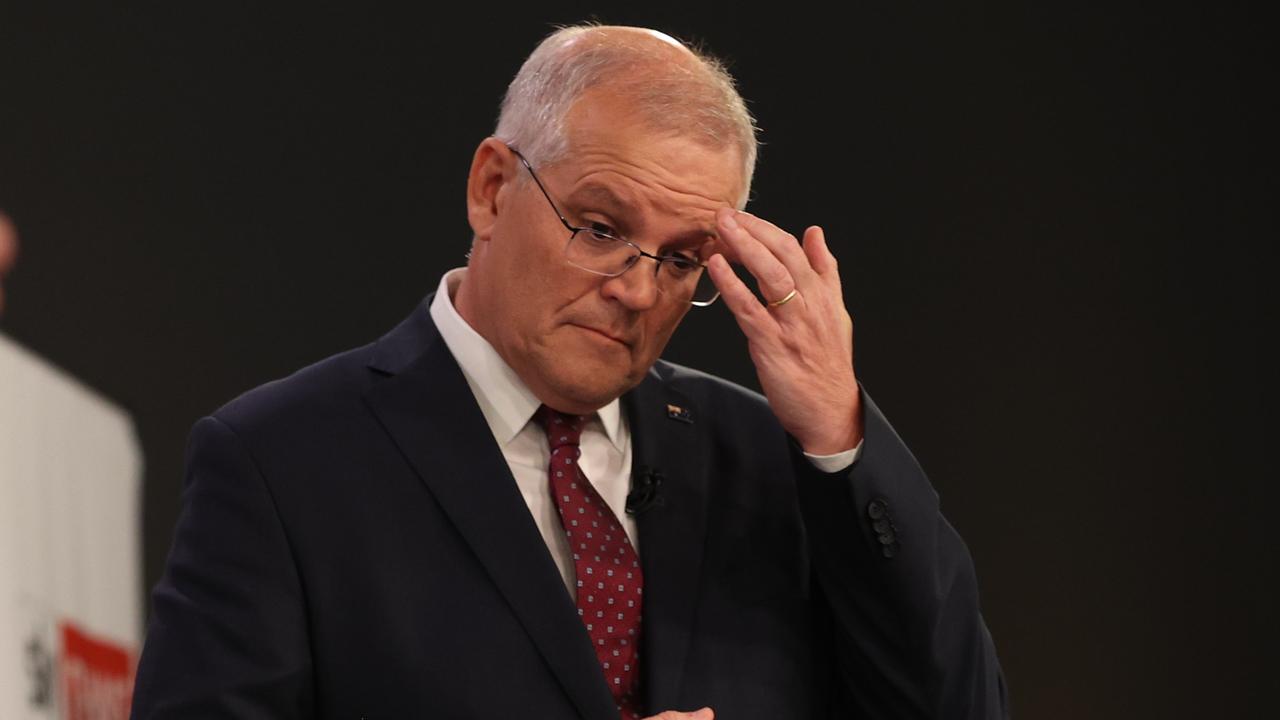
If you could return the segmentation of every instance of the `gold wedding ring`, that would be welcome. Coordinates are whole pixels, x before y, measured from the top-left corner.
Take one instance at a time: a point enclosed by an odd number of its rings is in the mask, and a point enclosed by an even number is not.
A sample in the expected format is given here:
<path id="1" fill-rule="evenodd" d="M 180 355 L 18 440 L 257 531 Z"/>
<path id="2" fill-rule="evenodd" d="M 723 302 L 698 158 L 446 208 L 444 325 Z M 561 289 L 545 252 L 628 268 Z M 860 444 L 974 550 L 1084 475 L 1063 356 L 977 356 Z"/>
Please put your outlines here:
<path id="1" fill-rule="evenodd" d="M 767 303 L 767 307 L 772 308 L 777 308 L 789 302 L 797 295 L 798 291 L 797 289 L 793 288 L 793 290 L 784 297 L 778 300 Z"/>

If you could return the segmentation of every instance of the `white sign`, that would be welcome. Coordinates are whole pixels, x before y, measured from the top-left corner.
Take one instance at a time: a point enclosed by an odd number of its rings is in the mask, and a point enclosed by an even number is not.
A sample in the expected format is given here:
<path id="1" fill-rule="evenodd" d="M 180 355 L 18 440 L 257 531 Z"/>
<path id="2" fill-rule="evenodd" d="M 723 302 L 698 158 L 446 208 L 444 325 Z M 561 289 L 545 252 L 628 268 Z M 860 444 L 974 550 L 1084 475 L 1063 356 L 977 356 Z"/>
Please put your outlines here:
<path id="1" fill-rule="evenodd" d="M 126 413 L 0 333 L 0 719 L 123 720 L 127 715 L 142 627 L 140 525 L 141 457 L 131 421 Z"/>

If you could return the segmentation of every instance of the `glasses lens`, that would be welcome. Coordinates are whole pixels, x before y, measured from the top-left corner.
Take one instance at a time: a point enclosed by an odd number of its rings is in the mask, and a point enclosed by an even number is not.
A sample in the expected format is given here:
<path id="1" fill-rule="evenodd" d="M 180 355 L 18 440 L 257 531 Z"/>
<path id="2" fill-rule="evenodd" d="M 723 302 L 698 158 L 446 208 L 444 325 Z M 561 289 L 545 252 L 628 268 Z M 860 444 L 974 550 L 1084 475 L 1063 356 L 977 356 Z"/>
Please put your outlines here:
<path id="1" fill-rule="evenodd" d="M 659 274 L 659 288 L 675 297 L 698 306 L 710 305 L 717 298 L 719 293 L 705 268 L 695 260 L 681 261 L 668 258 L 663 260 Z"/>
<path id="2" fill-rule="evenodd" d="M 633 262 L 634 250 L 624 242 L 605 234 L 582 231 L 577 231 L 571 238 L 566 248 L 566 255 L 569 262 L 581 268 L 595 273 L 612 276 L 624 273 Z"/>
<path id="3" fill-rule="evenodd" d="M 579 229 L 570 239 L 566 247 L 566 258 L 570 264 L 594 273 L 611 277 L 620 275 L 630 269 L 640 256 L 636 249 L 628 243 L 612 236 Z M 712 304 L 718 297 L 719 293 L 706 270 L 696 262 L 680 263 L 664 260 L 657 269 L 658 289 L 663 293 L 701 307 Z"/>
<path id="4" fill-rule="evenodd" d="M 700 268 L 700 273 L 690 302 L 695 306 L 704 307 L 710 305 L 715 302 L 719 295 L 719 291 L 712 280 L 709 272 L 704 268 Z"/>

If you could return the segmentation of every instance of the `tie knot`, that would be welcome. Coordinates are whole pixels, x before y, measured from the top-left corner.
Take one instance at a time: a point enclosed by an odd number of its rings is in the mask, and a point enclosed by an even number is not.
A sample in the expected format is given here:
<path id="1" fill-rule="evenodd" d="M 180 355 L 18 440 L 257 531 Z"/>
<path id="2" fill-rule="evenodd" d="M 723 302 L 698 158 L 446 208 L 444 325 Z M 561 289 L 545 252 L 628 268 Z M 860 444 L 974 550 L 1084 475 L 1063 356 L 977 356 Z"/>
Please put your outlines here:
<path id="1" fill-rule="evenodd" d="M 581 433 L 586 421 L 586 416 L 566 414 L 543 405 L 539 409 L 536 416 L 543 426 L 547 436 L 550 448 L 553 452 L 558 448 L 565 446 L 578 446 Z"/>

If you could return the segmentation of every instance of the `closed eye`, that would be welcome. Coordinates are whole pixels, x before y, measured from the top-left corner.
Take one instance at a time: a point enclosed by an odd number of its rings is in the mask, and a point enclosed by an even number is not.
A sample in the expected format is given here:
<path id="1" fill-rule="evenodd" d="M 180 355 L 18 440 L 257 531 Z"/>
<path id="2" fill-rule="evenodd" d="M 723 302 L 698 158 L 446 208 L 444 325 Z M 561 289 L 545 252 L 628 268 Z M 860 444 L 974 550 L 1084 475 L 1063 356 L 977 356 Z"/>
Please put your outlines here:
<path id="1" fill-rule="evenodd" d="M 605 223 L 599 222 L 590 222 L 585 229 L 592 231 L 592 234 L 602 239 L 617 239 L 618 235 L 614 228 Z"/>
<path id="2" fill-rule="evenodd" d="M 686 254 L 670 254 L 662 256 L 663 264 L 672 271 L 679 274 L 689 273 L 699 268 L 700 264 L 696 258 Z"/>

